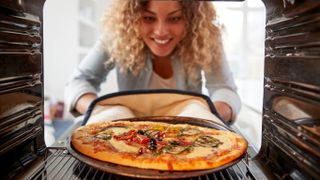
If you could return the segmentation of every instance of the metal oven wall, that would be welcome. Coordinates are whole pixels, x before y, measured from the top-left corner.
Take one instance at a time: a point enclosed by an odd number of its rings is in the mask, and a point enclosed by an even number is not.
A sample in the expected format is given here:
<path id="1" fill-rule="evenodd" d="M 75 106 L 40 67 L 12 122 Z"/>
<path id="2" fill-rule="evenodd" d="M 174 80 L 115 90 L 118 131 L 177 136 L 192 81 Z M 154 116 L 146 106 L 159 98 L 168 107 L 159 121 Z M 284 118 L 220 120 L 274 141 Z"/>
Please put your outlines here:
<path id="1" fill-rule="evenodd" d="M 0 170 L 0 178 L 4 176 L 10 177 L 10 174 L 14 174 L 29 163 L 33 161 L 45 148 L 43 128 L 43 89 L 42 66 L 42 12 L 43 0 L 32 0 L 31 4 L 29 0 L 4 0 L 0 2 L 0 98 Z"/>
<path id="2" fill-rule="evenodd" d="M 262 147 L 258 157 L 265 166 L 269 168 L 272 173 L 279 178 L 316 178 L 320 176 L 319 135 L 313 126 L 305 125 L 310 122 L 316 125 L 319 121 L 320 93 L 320 30 L 319 3 L 313 0 L 308 1 L 288 0 L 265 0 L 267 12 L 265 74 L 265 87 L 263 121 L 263 134 Z M 0 131 L 0 180 L 3 176 L 10 177 L 10 174 L 15 174 L 45 150 L 43 127 L 43 110 L 42 43 L 42 7 L 45 0 L 33 0 L 31 4 L 29 0 L 2 0 L 0 4 Z"/>
<path id="3" fill-rule="evenodd" d="M 320 19 L 320 2 L 314 1 L 280 0 L 265 0 L 267 12 L 265 51 L 264 108 L 263 111 L 263 133 L 262 146 L 259 156 L 264 164 L 270 169 L 277 178 L 298 179 L 320 178 L 320 136 L 319 132 L 320 124 Z"/>

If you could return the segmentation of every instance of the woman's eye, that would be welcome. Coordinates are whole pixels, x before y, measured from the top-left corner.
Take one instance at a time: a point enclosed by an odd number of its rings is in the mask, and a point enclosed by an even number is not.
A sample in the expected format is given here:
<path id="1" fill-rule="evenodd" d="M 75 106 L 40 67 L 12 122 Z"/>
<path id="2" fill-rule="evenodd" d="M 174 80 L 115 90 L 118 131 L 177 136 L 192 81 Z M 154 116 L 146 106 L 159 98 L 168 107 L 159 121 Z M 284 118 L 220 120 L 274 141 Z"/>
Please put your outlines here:
<path id="1" fill-rule="evenodd" d="M 174 22 L 172 23 L 178 22 L 183 18 L 179 16 L 176 17 L 171 17 L 167 20 L 169 20 L 169 22 Z"/>
<path id="2" fill-rule="evenodd" d="M 144 16 L 143 19 L 143 21 L 147 23 L 151 23 L 155 21 L 157 19 L 155 17 L 149 16 Z"/>

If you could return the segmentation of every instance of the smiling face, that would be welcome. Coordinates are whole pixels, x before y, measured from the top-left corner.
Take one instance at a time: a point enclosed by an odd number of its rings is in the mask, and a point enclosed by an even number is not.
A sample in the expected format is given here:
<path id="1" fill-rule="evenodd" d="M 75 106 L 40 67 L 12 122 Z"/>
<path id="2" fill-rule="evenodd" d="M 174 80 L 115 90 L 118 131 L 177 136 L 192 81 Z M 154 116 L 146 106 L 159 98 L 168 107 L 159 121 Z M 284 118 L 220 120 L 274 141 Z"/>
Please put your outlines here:
<path id="1" fill-rule="evenodd" d="M 142 16 L 140 22 L 140 34 L 142 38 L 153 54 L 157 57 L 166 57 L 170 56 L 177 45 L 180 41 L 184 38 L 186 29 L 185 26 L 185 20 L 183 16 L 182 8 L 181 4 L 177 1 L 149 1 L 145 9 L 142 10 Z"/>

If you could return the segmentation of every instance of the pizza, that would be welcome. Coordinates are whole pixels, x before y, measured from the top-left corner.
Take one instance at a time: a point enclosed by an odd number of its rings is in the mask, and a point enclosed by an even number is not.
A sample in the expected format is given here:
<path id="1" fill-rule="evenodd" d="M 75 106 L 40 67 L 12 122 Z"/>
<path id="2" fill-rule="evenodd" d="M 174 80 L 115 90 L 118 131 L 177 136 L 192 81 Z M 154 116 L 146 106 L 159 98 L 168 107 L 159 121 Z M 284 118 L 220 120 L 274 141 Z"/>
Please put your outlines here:
<path id="1" fill-rule="evenodd" d="M 224 130 L 220 130 L 198 126 L 187 124 L 173 124 L 160 122 L 144 121 L 127 121 L 108 121 L 90 124 L 79 128 L 74 131 L 71 137 L 71 141 L 73 148 L 85 155 L 99 160 L 117 164 L 145 169 L 150 169 L 172 171 L 181 171 L 210 169 L 220 167 L 241 157 L 246 152 L 247 146 L 246 140 L 238 134 Z"/>

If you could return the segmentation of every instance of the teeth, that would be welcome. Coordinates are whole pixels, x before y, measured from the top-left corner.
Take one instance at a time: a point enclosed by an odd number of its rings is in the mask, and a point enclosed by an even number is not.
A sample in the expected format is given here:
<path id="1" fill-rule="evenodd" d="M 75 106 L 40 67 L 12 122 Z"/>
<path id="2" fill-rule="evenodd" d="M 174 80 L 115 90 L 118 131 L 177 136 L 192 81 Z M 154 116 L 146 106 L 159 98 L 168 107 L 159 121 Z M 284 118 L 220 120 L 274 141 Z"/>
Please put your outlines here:
<path id="1" fill-rule="evenodd" d="M 165 44 L 169 42 L 169 39 L 165 40 L 162 40 L 154 39 L 155 42 L 159 44 Z"/>

